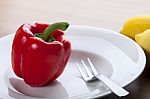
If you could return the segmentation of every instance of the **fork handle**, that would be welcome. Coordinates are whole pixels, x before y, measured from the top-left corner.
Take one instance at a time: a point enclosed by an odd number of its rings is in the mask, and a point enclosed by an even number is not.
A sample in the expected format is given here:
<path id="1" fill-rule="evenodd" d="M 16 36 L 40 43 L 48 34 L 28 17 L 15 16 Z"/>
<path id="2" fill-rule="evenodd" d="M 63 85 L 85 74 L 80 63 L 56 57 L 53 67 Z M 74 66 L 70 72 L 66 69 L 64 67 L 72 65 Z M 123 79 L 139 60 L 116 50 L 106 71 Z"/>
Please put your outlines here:
<path id="1" fill-rule="evenodd" d="M 112 92 L 118 96 L 123 97 L 121 96 L 125 96 L 129 94 L 129 92 L 124 89 L 114 82 L 110 80 L 110 79 L 103 75 L 97 75 L 96 77 L 104 83 Z"/>

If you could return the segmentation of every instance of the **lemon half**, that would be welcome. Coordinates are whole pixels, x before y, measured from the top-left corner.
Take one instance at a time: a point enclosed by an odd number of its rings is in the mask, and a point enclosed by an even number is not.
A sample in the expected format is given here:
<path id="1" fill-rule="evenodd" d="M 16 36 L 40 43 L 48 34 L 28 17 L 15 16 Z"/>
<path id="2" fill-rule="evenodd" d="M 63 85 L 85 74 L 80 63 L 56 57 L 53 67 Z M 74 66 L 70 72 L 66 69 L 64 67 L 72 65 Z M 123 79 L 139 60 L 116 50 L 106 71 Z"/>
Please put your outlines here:
<path id="1" fill-rule="evenodd" d="M 150 29 L 147 30 L 140 34 L 135 35 L 135 41 L 148 53 L 149 53 L 150 56 Z"/>
<path id="2" fill-rule="evenodd" d="M 150 16 L 135 16 L 137 17 L 133 17 L 127 20 L 124 25 L 121 31 L 120 32 L 125 35 L 129 37 L 134 40 L 135 40 L 135 35 L 143 32 L 148 29 L 150 29 Z"/>

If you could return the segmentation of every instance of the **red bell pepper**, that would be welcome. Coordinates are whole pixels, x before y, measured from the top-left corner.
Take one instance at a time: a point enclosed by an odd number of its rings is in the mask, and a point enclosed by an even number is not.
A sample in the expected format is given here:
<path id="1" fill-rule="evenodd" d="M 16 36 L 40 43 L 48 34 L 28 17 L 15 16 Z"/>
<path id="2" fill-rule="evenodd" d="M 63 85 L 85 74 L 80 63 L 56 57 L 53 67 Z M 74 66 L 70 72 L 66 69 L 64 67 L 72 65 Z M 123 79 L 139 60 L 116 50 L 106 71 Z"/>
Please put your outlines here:
<path id="1" fill-rule="evenodd" d="M 12 66 L 15 74 L 19 77 L 23 78 L 26 83 L 32 86 L 43 86 L 59 77 L 62 73 L 66 65 L 71 53 L 71 45 L 70 41 L 65 38 L 64 39 L 64 35 L 63 31 L 64 31 L 68 28 L 69 24 L 66 22 L 59 22 L 51 25 L 38 23 L 32 24 L 27 23 L 21 26 L 17 31 L 14 38 L 12 46 L 12 52 L 11 56 L 12 62 Z"/>

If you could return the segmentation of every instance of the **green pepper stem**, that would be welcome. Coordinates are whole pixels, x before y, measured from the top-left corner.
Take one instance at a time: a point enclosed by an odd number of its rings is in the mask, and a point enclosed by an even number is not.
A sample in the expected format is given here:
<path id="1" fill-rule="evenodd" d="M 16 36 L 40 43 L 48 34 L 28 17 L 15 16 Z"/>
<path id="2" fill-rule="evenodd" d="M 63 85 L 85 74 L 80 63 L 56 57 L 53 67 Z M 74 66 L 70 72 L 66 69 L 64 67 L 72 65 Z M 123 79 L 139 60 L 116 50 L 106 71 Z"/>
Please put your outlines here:
<path id="1" fill-rule="evenodd" d="M 54 30 L 58 30 L 59 29 L 64 31 L 68 28 L 69 24 L 66 22 L 57 22 L 59 23 L 55 23 L 47 27 L 43 33 L 42 37 L 41 37 L 44 41 L 48 42 L 52 37 L 52 33 Z"/>

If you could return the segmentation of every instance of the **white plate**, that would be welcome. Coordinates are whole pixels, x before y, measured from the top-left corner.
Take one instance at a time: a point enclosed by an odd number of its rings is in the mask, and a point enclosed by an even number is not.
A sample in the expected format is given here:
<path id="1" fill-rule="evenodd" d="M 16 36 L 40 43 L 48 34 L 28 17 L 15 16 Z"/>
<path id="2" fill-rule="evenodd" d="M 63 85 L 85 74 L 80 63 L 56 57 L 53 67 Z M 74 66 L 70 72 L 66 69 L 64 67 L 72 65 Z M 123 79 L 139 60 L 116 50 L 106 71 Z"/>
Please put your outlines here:
<path id="1" fill-rule="evenodd" d="M 142 72 L 145 66 L 146 61 L 144 52 L 134 41 L 116 32 L 101 28 L 90 27 L 84 26 L 79 26 L 71 25 L 66 32 L 66 37 L 70 39 L 72 43 L 72 52 L 71 57 L 62 75 L 53 83 L 48 86 L 44 87 L 31 87 L 25 84 L 23 80 L 16 77 L 13 73 L 11 66 L 10 55 L 11 57 L 11 47 L 12 41 L 14 34 L 4 37 L 0 39 L 0 67 L 1 65 L 0 74 L 0 84 L 1 88 L 0 93 L 0 98 L 8 98 L 13 97 L 21 99 L 31 98 L 35 97 L 38 98 L 50 98 L 54 99 L 71 98 L 90 98 L 101 97 L 107 95 L 111 93 L 100 81 L 92 83 L 85 83 L 82 79 L 75 65 L 76 61 L 80 62 L 81 59 L 86 59 L 87 57 L 91 58 L 94 65 L 95 65 L 99 72 L 107 76 L 117 83 L 123 87 L 127 85 L 136 79 Z"/>

